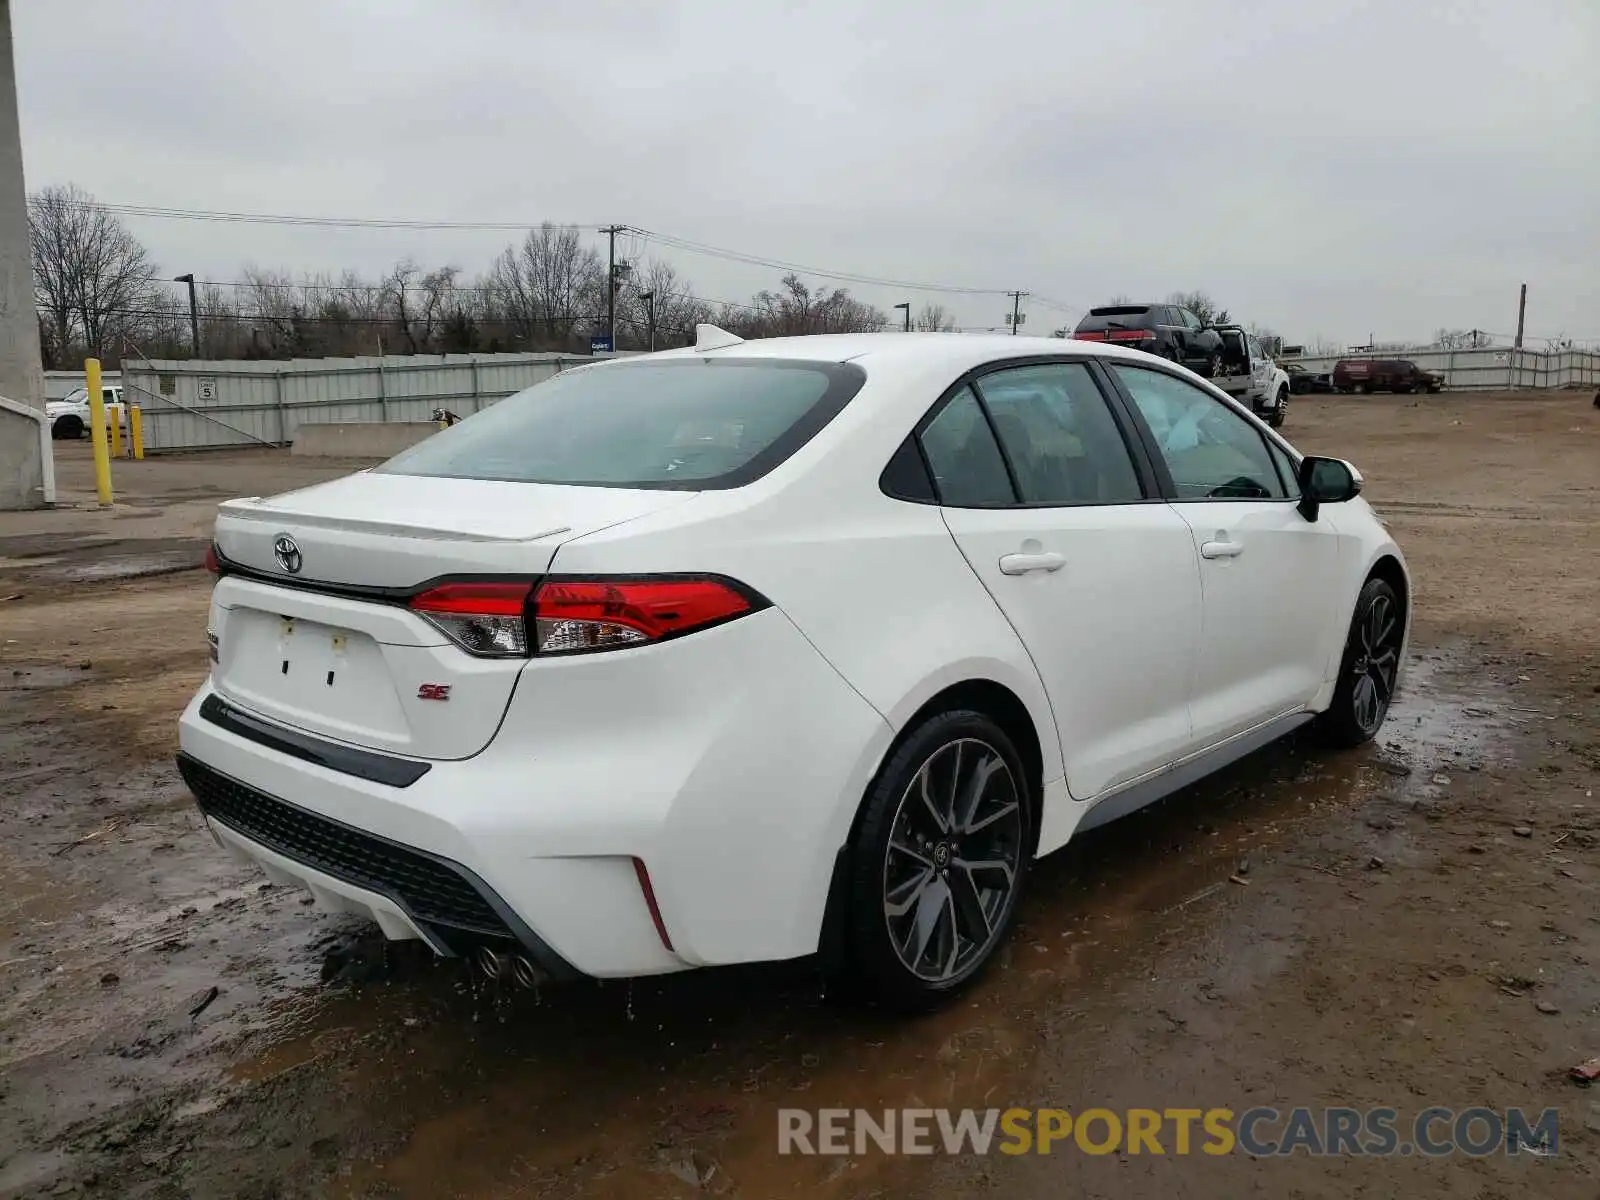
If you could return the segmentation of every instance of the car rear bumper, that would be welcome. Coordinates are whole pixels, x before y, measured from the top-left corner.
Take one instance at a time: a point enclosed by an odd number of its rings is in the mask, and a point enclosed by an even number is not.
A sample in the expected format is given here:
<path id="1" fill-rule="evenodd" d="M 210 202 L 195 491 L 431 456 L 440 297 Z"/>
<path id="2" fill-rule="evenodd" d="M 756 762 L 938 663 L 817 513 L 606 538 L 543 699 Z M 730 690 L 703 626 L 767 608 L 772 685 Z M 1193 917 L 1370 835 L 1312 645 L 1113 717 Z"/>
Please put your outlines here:
<path id="1" fill-rule="evenodd" d="M 776 609 L 655 647 L 530 663 L 494 740 L 473 759 L 433 762 L 428 772 L 403 788 L 341 771 L 251 738 L 200 713 L 213 689 L 205 684 L 180 719 L 181 768 L 218 839 L 278 879 L 306 886 L 326 907 L 368 915 L 392 937 L 421 937 L 440 952 L 462 952 L 483 941 L 515 941 L 546 973 L 618 977 L 663 973 L 700 965 L 797 957 L 816 950 L 833 866 L 868 781 L 892 736 L 888 726 Z M 667 937 L 658 932 L 635 861 L 644 865 Z"/>

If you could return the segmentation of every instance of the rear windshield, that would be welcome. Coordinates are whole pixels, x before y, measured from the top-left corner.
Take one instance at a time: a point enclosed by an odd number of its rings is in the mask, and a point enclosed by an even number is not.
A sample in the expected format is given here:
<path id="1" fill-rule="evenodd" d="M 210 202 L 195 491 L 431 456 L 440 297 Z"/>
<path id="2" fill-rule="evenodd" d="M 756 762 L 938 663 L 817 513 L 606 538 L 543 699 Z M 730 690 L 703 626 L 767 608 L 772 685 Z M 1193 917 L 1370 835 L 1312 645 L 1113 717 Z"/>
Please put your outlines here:
<path id="1" fill-rule="evenodd" d="M 855 365 L 809 361 L 698 358 L 577 368 L 517 394 L 429 438 L 375 469 L 380 472 L 404 475 L 612 487 L 698 490 L 738 487 L 762 476 L 794 453 L 834 417 L 860 388 L 866 374 Z"/>
<path id="2" fill-rule="evenodd" d="M 1081 319 L 1076 328 L 1076 332 L 1092 332 L 1123 328 L 1149 328 L 1155 322 L 1149 305 L 1122 305 L 1118 306 L 1108 306 L 1092 309 Z"/>

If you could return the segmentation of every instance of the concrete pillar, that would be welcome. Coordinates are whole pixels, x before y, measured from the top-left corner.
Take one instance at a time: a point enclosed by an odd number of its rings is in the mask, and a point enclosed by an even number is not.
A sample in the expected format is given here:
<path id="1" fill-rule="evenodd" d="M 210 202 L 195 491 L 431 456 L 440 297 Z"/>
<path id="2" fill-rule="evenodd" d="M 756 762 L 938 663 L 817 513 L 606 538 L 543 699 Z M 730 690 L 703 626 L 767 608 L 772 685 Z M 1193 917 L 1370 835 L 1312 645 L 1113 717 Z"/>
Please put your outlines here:
<path id="1" fill-rule="evenodd" d="M 10 0 L 0 0 L 0 397 L 41 412 L 44 404 L 43 380 L 34 297 L 11 29 Z M 0 510 L 38 507 L 45 503 L 45 466 L 37 422 L 0 404 Z"/>

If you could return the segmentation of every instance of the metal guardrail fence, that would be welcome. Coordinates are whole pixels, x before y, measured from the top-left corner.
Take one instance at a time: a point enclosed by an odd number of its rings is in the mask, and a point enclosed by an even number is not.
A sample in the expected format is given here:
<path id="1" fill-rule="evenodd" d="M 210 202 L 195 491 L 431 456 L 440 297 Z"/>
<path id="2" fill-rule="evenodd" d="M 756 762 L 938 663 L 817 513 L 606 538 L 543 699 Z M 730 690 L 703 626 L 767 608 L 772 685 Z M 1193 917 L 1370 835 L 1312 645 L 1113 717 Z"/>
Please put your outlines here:
<path id="1" fill-rule="evenodd" d="M 122 371 L 125 401 L 142 407 L 146 449 L 153 451 L 235 446 L 289 444 L 302 423 L 428 421 L 436 408 L 444 407 L 464 417 L 574 365 L 595 361 L 585 356 L 525 353 L 315 359 L 280 361 L 124 360 Z"/>

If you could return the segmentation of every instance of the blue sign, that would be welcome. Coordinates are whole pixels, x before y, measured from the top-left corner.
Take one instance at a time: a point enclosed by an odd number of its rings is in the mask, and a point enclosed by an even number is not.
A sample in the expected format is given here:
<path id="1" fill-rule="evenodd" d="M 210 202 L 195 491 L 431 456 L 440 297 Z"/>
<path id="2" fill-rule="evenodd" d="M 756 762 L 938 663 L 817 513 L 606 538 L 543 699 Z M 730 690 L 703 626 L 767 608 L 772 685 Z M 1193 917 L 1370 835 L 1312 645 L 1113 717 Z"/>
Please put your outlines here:
<path id="1" fill-rule="evenodd" d="M 590 354 L 608 354 L 613 352 L 612 338 L 608 335 L 591 335 L 590 342 Z"/>

